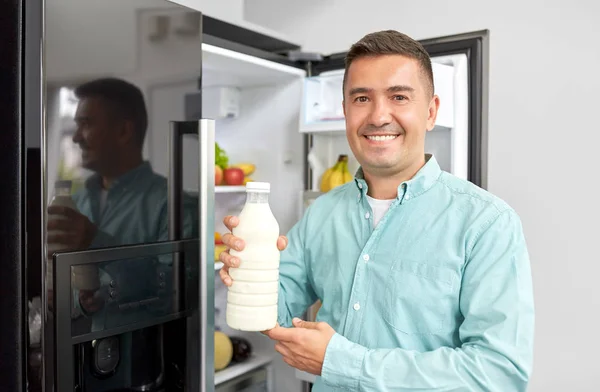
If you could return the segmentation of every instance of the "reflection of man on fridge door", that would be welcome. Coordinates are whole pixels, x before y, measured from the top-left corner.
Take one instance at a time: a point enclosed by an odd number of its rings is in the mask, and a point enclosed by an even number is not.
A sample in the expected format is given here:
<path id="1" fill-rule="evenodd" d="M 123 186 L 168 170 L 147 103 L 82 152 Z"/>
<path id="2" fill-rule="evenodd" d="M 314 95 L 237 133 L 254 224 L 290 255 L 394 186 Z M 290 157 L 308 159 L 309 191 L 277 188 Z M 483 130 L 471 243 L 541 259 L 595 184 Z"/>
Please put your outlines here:
<path id="1" fill-rule="evenodd" d="M 167 179 L 153 172 L 150 162 L 144 161 L 142 152 L 147 126 L 148 117 L 142 92 L 135 86 L 120 79 L 98 79 L 79 86 L 74 92 L 79 100 L 75 118 L 77 129 L 72 140 L 81 147 L 83 167 L 95 173 L 85 181 L 85 187 L 72 196 L 78 211 L 57 206 L 48 207 L 49 218 L 48 231 L 60 233 L 48 235 L 48 243 L 59 243 L 64 249 L 78 250 L 163 241 L 168 240 Z M 192 212 L 196 205 L 192 197 L 185 197 L 184 238 L 191 238 L 196 230 L 196 215 Z M 88 293 L 82 293 L 82 301 L 89 302 Z M 53 216 L 62 216 L 67 219 L 53 219 Z"/>
<path id="2" fill-rule="evenodd" d="M 441 169 L 434 155 L 425 154 L 425 134 L 434 128 L 441 101 L 435 93 L 430 57 L 421 44 L 396 31 L 384 31 L 364 36 L 347 54 L 343 91 L 347 141 L 360 166 L 354 180 L 333 189 L 315 200 L 288 234 L 277 241 L 281 254 L 277 328 L 263 332 L 277 343 L 275 347 L 287 364 L 318 376 L 313 391 L 346 390 L 509 390 L 526 391 L 532 368 L 534 316 L 530 263 L 520 220 L 515 211 L 499 198 Z M 228 287 L 232 282 L 228 271 L 241 262 L 226 251 L 219 256 L 226 266 L 221 271 L 221 278 Z M 314 323 L 297 319 L 318 299 L 323 303 Z M 222 241 L 231 249 L 243 248 L 243 239 L 225 234 Z M 238 223 L 238 218 L 226 217 L 224 221 L 230 230 Z"/>
<path id="3" fill-rule="evenodd" d="M 143 147 L 148 121 L 148 117 L 143 95 L 137 87 L 123 80 L 108 78 L 91 81 L 80 86 L 74 91 L 79 100 L 75 118 L 77 129 L 72 140 L 80 146 L 82 154 L 82 166 L 94 173 L 85 182 L 84 187 L 73 195 L 76 210 L 63 205 L 49 206 L 48 239 L 49 249 L 79 250 L 156 242 L 168 240 L 167 179 L 155 173 L 149 162 L 143 160 Z M 108 313 L 106 302 L 114 280 L 118 280 L 119 295 L 123 297 L 134 296 L 151 289 L 156 281 L 157 263 L 168 263 L 172 260 L 125 260 L 109 262 L 94 275 L 89 271 L 73 280 L 75 307 L 92 320 L 91 331 L 97 331 L 141 320 L 143 309 Z M 197 204 L 193 198 L 186 195 L 184 199 L 184 238 L 197 237 Z M 124 359 L 133 352 L 146 349 L 142 334 L 137 345 L 135 332 L 122 335 L 121 350 Z"/>

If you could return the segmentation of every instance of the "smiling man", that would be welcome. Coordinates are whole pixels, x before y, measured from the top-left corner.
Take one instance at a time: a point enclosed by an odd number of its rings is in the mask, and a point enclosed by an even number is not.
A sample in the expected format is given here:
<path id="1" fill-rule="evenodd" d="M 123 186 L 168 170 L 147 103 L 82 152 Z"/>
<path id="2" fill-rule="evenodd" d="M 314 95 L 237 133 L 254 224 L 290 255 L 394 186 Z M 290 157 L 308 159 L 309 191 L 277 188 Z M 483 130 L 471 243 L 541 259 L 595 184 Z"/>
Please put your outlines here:
<path id="1" fill-rule="evenodd" d="M 276 348 L 290 366 L 318 375 L 313 391 L 525 391 L 531 374 L 534 326 L 534 309 L 529 258 L 519 216 L 505 202 L 472 184 L 441 170 L 434 156 L 425 153 L 425 134 L 434 128 L 440 101 L 435 94 L 430 57 L 421 45 L 407 36 L 391 30 L 366 35 L 348 51 L 343 89 L 347 139 L 360 166 L 354 181 L 338 187 L 317 199 L 287 235 L 277 240 L 281 253 L 279 300 L 279 326 L 263 333 L 277 341 Z M 322 302 L 316 324 L 296 319 L 319 298 Z M 225 284 L 230 285 L 229 268 L 239 265 L 239 260 L 225 252 L 220 255 L 225 265 L 220 274 Z M 244 240 L 227 233 L 222 239 L 229 248 L 242 249 Z M 238 224 L 238 217 L 226 217 L 225 222 L 230 229 Z"/>

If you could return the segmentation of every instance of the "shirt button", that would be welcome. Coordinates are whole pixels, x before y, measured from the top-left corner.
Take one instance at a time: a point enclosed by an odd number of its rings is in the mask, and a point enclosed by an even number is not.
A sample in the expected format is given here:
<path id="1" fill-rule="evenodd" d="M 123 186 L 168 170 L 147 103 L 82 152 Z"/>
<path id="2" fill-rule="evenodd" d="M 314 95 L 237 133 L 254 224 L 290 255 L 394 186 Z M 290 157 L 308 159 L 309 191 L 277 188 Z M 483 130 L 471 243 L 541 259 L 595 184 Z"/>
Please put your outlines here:
<path id="1" fill-rule="evenodd" d="M 407 200 L 408 200 L 410 196 L 408 195 L 410 194 L 406 194 L 404 198 Z"/>
<path id="2" fill-rule="evenodd" d="M 363 256 L 364 261 L 368 261 L 369 260 L 369 256 L 370 255 L 366 254 Z"/>
<path id="3" fill-rule="evenodd" d="M 365 213 L 365 218 L 368 219 L 369 219 L 370 215 L 370 213 L 368 212 Z"/>
<path id="4" fill-rule="evenodd" d="M 353 305 L 354 310 L 358 311 L 360 309 L 360 305 L 358 302 Z"/>
<path id="5" fill-rule="evenodd" d="M 361 190 L 363 187 L 362 183 L 359 183 L 358 186 Z"/>

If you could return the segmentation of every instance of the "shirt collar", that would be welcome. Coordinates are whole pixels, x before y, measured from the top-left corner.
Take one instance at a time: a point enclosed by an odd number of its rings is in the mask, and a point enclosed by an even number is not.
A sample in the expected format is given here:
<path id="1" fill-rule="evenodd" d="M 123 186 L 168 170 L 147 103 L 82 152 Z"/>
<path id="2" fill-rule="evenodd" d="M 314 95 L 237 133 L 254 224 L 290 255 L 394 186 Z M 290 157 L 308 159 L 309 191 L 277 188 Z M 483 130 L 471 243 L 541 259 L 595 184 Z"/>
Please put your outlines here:
<path id="1" fill-rule="evenodd" d="M 114 180 L 109 190 L 109 191 L 121 188 L 126 188 L 126 186 L 131 184 L 141 179 L 145 179 L 148 175 L 152 174 L 152 169 L 151 164 L 147 161 L 145 161 L 137 167 L 127 172 Z M 99 191 L 101 190 L 101 175 L 95 174 L 86 180 L 86 188 L 90 190 Z"/>
<path id="2" fill-rule="evenodd" d="M 436 182 L 442 171 L 434 155 L 432 154 L 425 154 L 425 164 L 410 180 L 402 182 L 398 188 L 397 198 L 402 201 L 417 197 L 431 188 Z M 368 186 L 364 178 L 364 173 L 361 167 L 359 168 L 355 176 L 355 182 L 359 190 L 358 201 L 368 192 Z"/>

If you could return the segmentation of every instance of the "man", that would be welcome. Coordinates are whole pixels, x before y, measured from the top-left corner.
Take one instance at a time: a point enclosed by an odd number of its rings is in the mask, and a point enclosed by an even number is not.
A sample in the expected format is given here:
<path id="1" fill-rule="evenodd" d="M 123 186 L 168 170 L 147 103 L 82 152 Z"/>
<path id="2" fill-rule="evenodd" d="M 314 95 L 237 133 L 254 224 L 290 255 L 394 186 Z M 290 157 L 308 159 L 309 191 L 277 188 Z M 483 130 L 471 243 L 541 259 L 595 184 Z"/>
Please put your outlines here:
<path id="1" fill-rule="evenodd" d="M 153 172 L 150 163 L 143 160 L 143 146 L 148 123 L 148 116 L 142 92 L 132 84 L 121 79 L 107 78 L 88 82 L 76 88 L 75 95 L 79 100 L 75 118 L 77 128 L 72 140 L 80 146 L 82 153 L 82 166 L 94 173 L 86 180 L 84 189 L 73 196 L 79 211 L 61 207 L 48 207 L 48 230 L 57 230 L 63 233 L 48 235 L 48 242 L 60 243 L 70 250 L 78 250 L 168 241 L 167 179 Z M 101 288 L 95 291 L 81 290 L 75 292 L 75 303 L 92 321 L 91 331 L 98 331 L 141 321 L 156 314 L 158 306 L 124 311 L 108 310 L 106 304 L 113 288 L 118 294 L 117 301 L 127 302 L 156 296 L 158 269 L 169 271 L 169 267 L 159 266 L 171 262 L 170 257 L 163 257 L 111 261 L 100 265 Z M 120 351 L 122 360 L 117 376 L 102 381 L 89 374 L 87 384 L 105 390 L 135 383 L 126 369 L 140 363 L 145 356 L 151 363 L 157 351 L 158 332 L 155 327 L 121 335 Z M 183 228 L 184 238 L 197 237 L 197 204 L 193 198 L 186 195 L 184 199 L 184 216 Z M 149 369 L 139 368 L 150 377 L 154 364 L 150 364 Z M 128 363 L 127 358 L 138 355 L 136 364 Z M 52 219 L 53 213 L 65 216 L 66 220 Z M 139 388 L 145 385 L 132 385 Z"/>
<path id="2" fill-rule="evenodd" d="M 79 101 L 75 119 L 78 128 L 72 139 L 82 149 L 82 167 L 95 172 L 86 182 L 84 190 L 74 195 L 80 213 L 58 207 L 49 207 L 49 213 L 65 214 L 69 217 L 68 224 L 61 225 L 60 219 L 50 222 L 49 229 L 59 229 L 67 232 L 47 240 L 69 245 L 68 249 L 82 249 L 162 241 L 168 240 L 167 179 L 153 172 L 150 163 L 143 160 L 143 147 L 148 121 L 143 95 L 137 87 L 123 80 L 108 78 L 95 80 L 79 86 L 74 92 Z M 187 237 L 191 236 L 193 215 L 186 215 Z M 190 198 L 186 198 L 187 208 L 194 208 Z"/>
<path id="3" fill-rule="evenodd" d="M 290 366 L 318 375 L 314 391 L 525 391 L 531 374 L 534 325 L 534 310 L 529 259 L 519 217 L 507 204 L 485 191 L 440 169 L 435 157 L 424 153 L 425 132 L 433 129 L 440 102 L 434 91 L 430 58 L 421 44 L 394 30 L 369 34 L 352 46 L 347 56 L 343 92 L 347 139 L 360 167 L 355 180 L 331 191 L 317 199 L 288 234 L 277 241 L 281 253 L 278 326 L 264 333 L 277 342 L 276 349 Z M 297 319 L 317 298 L 323 302 L 315 324 Z M 219 257 L 226 265 L 220 273 L 225 285 L 232 284 L 227 270 L 240 262 L 226 252 Z M 227 233 L 222 239 L 229 248 L 243 249 L 243 240 Z M 225 222 L 230 229 L 238 225 L 238 217 L 226 217 Z"/>

